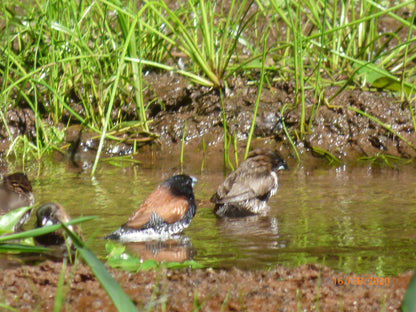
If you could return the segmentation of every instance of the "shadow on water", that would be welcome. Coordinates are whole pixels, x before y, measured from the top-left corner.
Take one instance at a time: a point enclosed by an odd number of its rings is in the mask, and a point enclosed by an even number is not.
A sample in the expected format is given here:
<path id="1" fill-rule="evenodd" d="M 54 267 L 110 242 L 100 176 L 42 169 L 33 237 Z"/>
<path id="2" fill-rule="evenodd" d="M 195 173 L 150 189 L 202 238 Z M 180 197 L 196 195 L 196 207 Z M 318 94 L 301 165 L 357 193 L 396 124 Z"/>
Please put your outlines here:
<path id="1" fill-rule="evenodd" d="M 188 244 L 177 244 L 173 242 L 166 242 L 162 245 L 136 244 L 127 246 L 131 253 L 146 258 L 155 255 L 159 260 L 180 261 L 190 258 L 209 266 L 221 268 L 239 267 L 245 269 L 266 268 L 271 265 L 297 266 L 306 263 L 321 263 L 341 271 L 358 273 L 373 272 L 382 275 L 396 274 L 412 269 L 416 266 L 416 178 L 416 169 L 411 166 L 396 169 L 365 166 L 344 166 L 315 169 L 299 168 L 284 172 L 279 177 L 279 190 L 269 203 L 271 207 L 269 215 L 221 221 L 214 216 L 209 198 L 223 179 L 222 162 L 218 160 L 201 173 L 199 167 L 190 163 L 184 172 L 195 176 L 199 181 L 195 188 L 195 193 L 198 204 L 197 214 L 183 234 L 190 239 Z M 55 201 L 61 203 L 72 217 L 95 215 L 100 218 L 82 225 L 85 238 L 92 238 L 88 244 L 100 257 L 105 255 L 105 241 L 101 238 L 123 224 L 159 183 L 175 173 L 179 173 L 176 158 L 170 162 L 163 161 L 163 167 L 156 168 L 103 166 L 95 178 L 62 162 L 45 163 L 43 170 L 28 172 L 33 183 L 36 202 L 41 204 Z M 33 227 L 33 218 L 26 228 Z"/>

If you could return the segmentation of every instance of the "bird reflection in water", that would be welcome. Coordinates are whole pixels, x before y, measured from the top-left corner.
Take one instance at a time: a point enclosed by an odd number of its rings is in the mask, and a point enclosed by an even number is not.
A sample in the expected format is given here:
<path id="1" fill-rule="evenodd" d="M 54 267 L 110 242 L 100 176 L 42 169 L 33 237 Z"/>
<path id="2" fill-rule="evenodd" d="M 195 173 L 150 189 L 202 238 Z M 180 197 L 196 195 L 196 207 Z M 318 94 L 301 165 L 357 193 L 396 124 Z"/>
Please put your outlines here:
<path id="1" fill-rule="evenodd" d="M 127 248 L 129 252 L 138 256 L 143 260 L 147 260 L 151 259 L 159 262 L 163 261 L 174 262 L 183 262 L 187 260 L 191 260 L 196 254 L 196 250 L 192 246 L 190 239 L 186 236 L 182 235 L 178 235 L 168 240 L 157 240 L 129 243 L 124 244 Z"/>
<path id="2" fill-rule="evenodd" d="M 225 218 L 217 219 L 217 225 L 224 237 L 231 238 L 239 242 L 238 245 L 243 245 L 245 246 L 252 245 L 254 249 L 271 248 L 282 248 L 282 243 L 279 237 L 278 219 L 276 217 L 255 215 L 241 218 Z"/>

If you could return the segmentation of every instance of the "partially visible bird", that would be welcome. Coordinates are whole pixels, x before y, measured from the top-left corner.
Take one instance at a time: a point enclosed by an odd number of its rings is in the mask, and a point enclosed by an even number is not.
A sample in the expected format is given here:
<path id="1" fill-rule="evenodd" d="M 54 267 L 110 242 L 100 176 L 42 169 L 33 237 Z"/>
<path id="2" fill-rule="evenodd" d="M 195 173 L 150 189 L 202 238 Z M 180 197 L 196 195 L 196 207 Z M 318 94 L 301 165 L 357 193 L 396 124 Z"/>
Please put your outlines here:
<path id="1" fill-rule="evenodd" d="M 155 239 L 164 239 L 169 238 L 180 232 L 189 225 L 196 212 L 196 205 L 193 191 L 193 187 L 197 180 L 193 177 L 186 175 L 175 175 L 160 184 L 147 198 L 134 214 L 128 220 L 124 225 L 104 238 L 123 241 L 124 242 L 134 242 Z"/>
<path id="2" fill-rule="evenodd" d="M 34 197 L 32 193 L 32 186 L 30 182 L 25 173 L 18 172 L 18 173 L 11 174 L 4 177 L 1 185 L 0 186 L 0 216 L 18 208 L 29 206 L 33 205 L 34 201 Z M 31 209 L 25 213 L 16 225 L 13 230 L 18 231 L 22 230 L 23 225 L 29 220 L 31 213 L 32 209 Z"/>
<path id="3" fill-rule="evenodd" d="M 47 203 L 42 206 L 37 210 L 36 215 L 37 219 L 35 224 L 35 228 L 39 228 L 47 226 L 60 224 L 60 221 L 64 223 L 69 222 L 71 218 L 62 206 L 56 203 Z M 66 244 L 67 242 L 71 248 L 72 246 L 72 241 L 64 235 L 64 229 L 58 229 L 56 231 L 39 236 L 34 237 L 36 243 L 47 247 L 52 246 L 56 246 L 66 248 Z M 77 234 L 79 234 L 79 231 L 77 227 L 72 225 L 68 225 L 68 228 L 73 231 Z"/>
<path id="4" fill-rule="evenodd" d="M 277 172 L 281 170 L 288 170 L 287 164 L 277 152 L 265 149 L 255 149 L 248 154 L 248 158 L 242 162 L 238 168 L 229 174 L 223 183 L 219 186 L 217 191 L 211 198 L 211 202 L 215 203 L 214 213 L 219 217 L 241 217 L 258 214 L 265 214 L 269 208 L 267 201 L 276 193 L 278 186 L 278 181 Z"/>

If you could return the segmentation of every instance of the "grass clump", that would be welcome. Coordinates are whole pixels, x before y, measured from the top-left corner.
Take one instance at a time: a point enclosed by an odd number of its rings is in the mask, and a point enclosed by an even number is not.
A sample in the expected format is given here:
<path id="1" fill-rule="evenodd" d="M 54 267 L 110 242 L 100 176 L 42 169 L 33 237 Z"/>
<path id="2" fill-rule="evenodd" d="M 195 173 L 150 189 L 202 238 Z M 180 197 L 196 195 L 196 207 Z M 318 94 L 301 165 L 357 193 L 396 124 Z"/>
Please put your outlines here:
<path id="1" fill-rule="evenodd" d="M 305 131 L 311 131 L 306 123 L 307 118 L 305 107 L 305 91 L 314 90 L 314 105 L 318 104 L 327 86 L 340 86 L 339 91 L 329 99 L 330 103 L 343 89 L 351 87 L 369 87 L 388 91 L 399 92 L 405 99 L 414 98 L 415 90 L 415 74 L 413 66 L 409 62 L 409 51 L 414 51 L 415 47 L 413 38 L 410 34 L 415 32 L 414 19 L 414 3 L 407 1 L 394 2 L 388 7 L 372 1 L 362 1 L 358 3 L 353 1 L 335 2 L 321 1 L 312 2 L 302 1 L 270 1 L 270 7 L 264 9 L 264 14 L 270 14 L 270 10 L 274 11 L 286 26 L 286 39 L 277 42 L 270 52 L 280 56 L 275 58 L 277 67 L 284 73 L 283 80 L 291 79 L 295 81 L 297 95 L 296 100 L 301 112 L 299 131 L 301 138 Z M 392 32 L 384 32 L 380 31 L 383 21 L 388 19 L 392 23 L 398 26 Z M 409 8 L 413 13 L 408 19 L 404 19 L 398 12 L 405 7 Z M 274 23 L 281 27 L 281 23 Z"/>
<path id="2" fill-rule="evenodd" d="M 143 23 L 147 30 L 188 57 L 193 64 L 187 71 L 180 68 L 178 72 L 190 78 L 196 83 L 217 88 L 224 87 L 224 81 L 232 72 L 230 64 L 231 60 L 236 54 L 237 45 L 247 27 L 251 25 L 254 15 L 249 13 L 254 1 L 245 0 L 241 2 L 230 1 L 228 9 L 224 7 L 224 3 L 219 4 L 211 1 L 188 1 L 177 10 L 171 10 L 165 2 L 147 1 L 142 11 L 159 17 L 169 32 L 163 32 L 159 29 Z M 165 67 L 160 64 L 153 64 L 161 68 Z"/>
<path id="3" fill-rule="evenodd" d="M 0 32 L 0 117 L 5 125 L 4 133 L 12 144 L 8 155 L 40 158 L 51 150 L 58 149 L 63 136 L 50 130 L 50 126 L 80 124 L 94 132 L 101 138 L 92 174 L 96 171 L 105 140 L 117 137 L 116 133 L 123 130 L 125 122 L 133 122 L 139 132 L 153 137 L 149 132 L 149 110 L 155 102 L 164 103 L 155 97 L 144 77 L 150 71 L 168 71 L 183 75 L 192 83 L 217 89 L 228 95 L 227 80 L 237 74 L 256 81 L 259 89 L 275 80 L 293 83 L 295 91 L 294 104 L 284 108 L 299 111 L 298 129 L 286 134 L 302 141 L 313 129 L 313 119 L 323 100 L 330 106 L 340 93 L 349 88 L 380 90 L 398 94 L 403 102 L 411 103 L 410 110 L 412 115 L 415 98 L 415 18 L 416 14 L 414 1 L 375 2 L 371 0 L 334 2 L 319 0 L 312 3 L 304 0 L 223 2 L 201 1 L 188 1 L 170 4 L 162 1 L 143 1 L 140 6 L 132 4 L 125 5 L 119 0 L 106 0 L 90 3 L 78 1 L 68 3 L 39 1 L 31 5 L 12 0 L 6 0 L 1 3 Z M 17 139 L 7 125 L 9 114 L 17 107 L 24 107 L 33 112 L 34 128 L 25 130 L 25 139 Z M 223 108 L 224 136 L 228 140 L 226 116 Z M 338 88 L 328 96 L 330 86 Z M 388 31 L 383 31 L 387 21 L 390 26 Z M 386 123 L 383 128 L 390 129 Z"/>

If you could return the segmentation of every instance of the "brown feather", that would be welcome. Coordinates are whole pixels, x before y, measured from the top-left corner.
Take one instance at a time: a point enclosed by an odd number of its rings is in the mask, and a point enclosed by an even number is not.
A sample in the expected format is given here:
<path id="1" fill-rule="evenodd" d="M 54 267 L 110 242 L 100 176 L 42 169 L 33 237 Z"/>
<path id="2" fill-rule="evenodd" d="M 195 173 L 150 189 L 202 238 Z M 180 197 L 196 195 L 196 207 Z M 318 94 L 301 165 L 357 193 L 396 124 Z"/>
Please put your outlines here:
<path id="1" fill-rule="evenodd" d="M 224 203 L 230 201 L 239 201 L 262 196 L 271 190 L 274 184 L 274 179 L 270 174 L 272 167 L 270 161 L 264 155 L 258 155 L 252 158 L 249 158 L 241 164 L 241 166 L 231 173 L 222 184 L 218 187 L 217 195 L 214 199 L 216 203 Z"/>
<path id="2" fill-rule="evenodd" d="M 126 226 L 133 228 L 140 228 L 148 222 L 152 214 L 155 213 L 164 221 L 169 224 L 176 222 L 184 216 L 189 206 L 187 199 L 183 196 L 175 196 L 163 186 L 159 186 L 156 190 L 151 193 L 135 213 L 127 220 Z"/>

